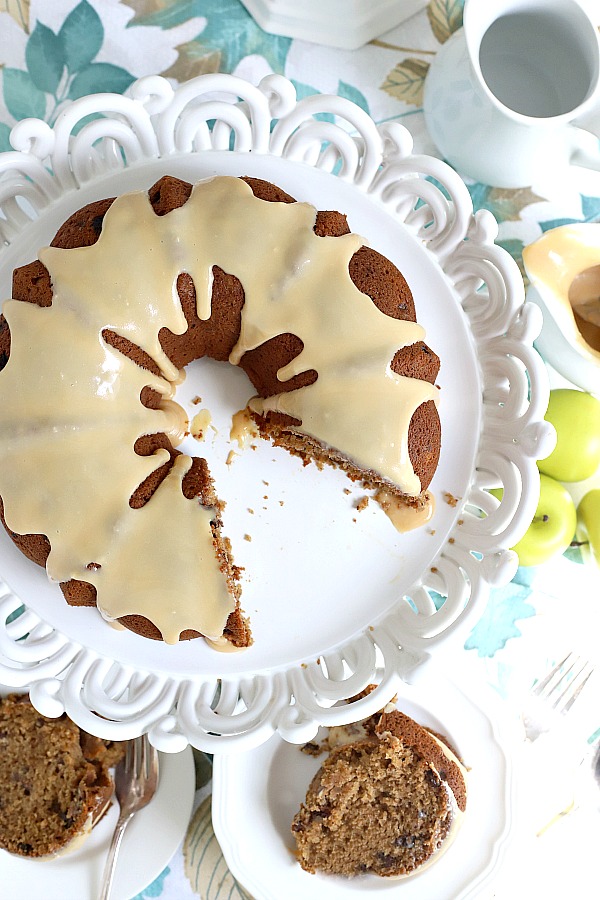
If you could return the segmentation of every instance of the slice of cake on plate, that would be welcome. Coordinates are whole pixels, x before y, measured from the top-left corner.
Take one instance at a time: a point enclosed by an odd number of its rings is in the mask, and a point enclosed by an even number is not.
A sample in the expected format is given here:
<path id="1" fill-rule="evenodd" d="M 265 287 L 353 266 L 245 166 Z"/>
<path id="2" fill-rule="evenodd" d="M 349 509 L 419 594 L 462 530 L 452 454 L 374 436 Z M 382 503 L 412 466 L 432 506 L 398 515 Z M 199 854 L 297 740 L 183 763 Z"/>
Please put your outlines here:
<path id="1" fill-rule="evenodd" d="M 350 877 L 368 873 L 390 877 L 407 877 L 435 861 L 449 846 L 466 809 L 466 771 L 456 754 L 440 736 L 421 726 L 398 709 L 387 709 L 358 725 L 332 729 L 325 743 L 330 752 L 309 786 L 305 800 L 292 823 L 299 863 L 308 873 L 320 872 Z"/>

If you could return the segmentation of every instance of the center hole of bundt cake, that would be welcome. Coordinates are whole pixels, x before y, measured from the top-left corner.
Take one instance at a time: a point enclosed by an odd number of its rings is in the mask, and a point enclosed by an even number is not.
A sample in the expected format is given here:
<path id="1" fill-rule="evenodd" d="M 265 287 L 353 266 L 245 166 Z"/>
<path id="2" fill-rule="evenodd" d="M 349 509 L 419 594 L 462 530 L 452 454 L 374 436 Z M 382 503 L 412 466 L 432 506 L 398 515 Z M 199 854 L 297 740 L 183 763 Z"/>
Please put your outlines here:
<path id="1" fill-rule="evenodd" d="M 212 437 L 229 440 L 234 415 L 240 410 L 244 409 L 255 392 L 249 379 L 243 370 L 236 366 L 205 357 L 187 364 L 185 371 L 186 375 L 184 382 L 176 388 L 175 400 L 185 409 L 188 419 L 188 432 L 197 440 L 208 440 Z M 206 425 L 202 436 L 196 432 L 201 423 Z M 194 449 L 191 445 L 190 452 Z"/>

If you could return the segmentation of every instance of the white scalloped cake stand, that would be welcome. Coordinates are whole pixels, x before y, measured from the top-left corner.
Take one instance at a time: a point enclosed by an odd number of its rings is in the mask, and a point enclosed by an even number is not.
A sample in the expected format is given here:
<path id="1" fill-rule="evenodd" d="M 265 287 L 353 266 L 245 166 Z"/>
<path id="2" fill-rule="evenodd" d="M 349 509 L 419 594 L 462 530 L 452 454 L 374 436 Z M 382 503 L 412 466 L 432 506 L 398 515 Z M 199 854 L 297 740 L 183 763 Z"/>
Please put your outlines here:
<path id="1" fill-rule="evenodd" d="M 543 364 L 531 344 L 542 326 L 538 307 L 523 303 L 523 285 L 516 263 L 494 243 L 497 223 L 486 211 L 474 214 L 468 191 L 455 172 L 435 158 L 412 155 L 411 135 L 399 124 L 378 127 L 359 107 L 342 98 L 318 95 L 297 102 L 292 84 L 281 76 L 268 76 L 257 88 L 231 75 L 204 75 L 175 89 L 161 77 L 142 78 L 127 95 L 90 95 L 66 107 L 52 128 L 39 120 L 23 120 L 12 131 L 13 152 L 0 154 L 0 286 L 8 298 L 12 268 L 30 261 L 68 215 L 87 202 L 133 189 L 146 189 L 165 172 L 193 181 L 216 174 L 261 176 L 320 208 L 346 211 L 351 228 L 400 266 L 411 286 L 428 341 L 441 358 L 442 458 L 431 487 L 438 501 L 430 527 L 399 536 L 373 502 L 359 513 L 360 490 L 335 470 L 319 471 L 260 441 L 227 464 L 230 413 L 246 404 L 249 386 L 233 366 L 191 365 L 177 398 L 194 415 L 193 397 L 199 394 L 213 415 L 212 438 L 184 449 L 207 457 L 225 506 L 225 533 L 233 540 L 236 562 L 244 567 L 243 606 L 251 621 L 255 645 L 241 653 L 217 653 L 200 640 L 169 646 L 111 628 L 94 609 L 70 609 L 40 568 L 29 563 L 2 533 L 0 543 L 0 682 L 30 692 L 33 703 L 44 715 L 67 713 L 84 729 L 119 740 L 146 732 L 160 749 L 176 752 L 188 743 L 207 750 L 236 750 L 258 745 L 276 731 L 293 743 L 311 739 L 320 724 L 348 722 L 377 710 L 446 642 L 458 646 L 479 615 L 490 585 L 508 583 L 516 570 L 516 555 L 508 549 L 523 532 L 535 510 L 538 492 L 537 458 L 551 451 L 553 434 L 543 420 L 548 394 Z M 353 696 L 378 676 L 379 689 L 362 700 L 333 709 L 333 703 Z M 505 488 L 500 506 L 484 489 L 491 485 Z"/>

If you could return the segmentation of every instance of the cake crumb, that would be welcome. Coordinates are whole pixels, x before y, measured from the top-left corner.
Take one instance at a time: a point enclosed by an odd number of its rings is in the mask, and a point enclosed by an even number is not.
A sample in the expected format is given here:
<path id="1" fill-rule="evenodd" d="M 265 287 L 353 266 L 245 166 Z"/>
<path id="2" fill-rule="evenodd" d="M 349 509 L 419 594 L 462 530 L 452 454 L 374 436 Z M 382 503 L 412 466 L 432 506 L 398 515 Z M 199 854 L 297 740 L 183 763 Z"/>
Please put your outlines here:
<path id="1" fill-rule="evenodd" d="M 362 511 L 368 506 L 369 502 L 369 497 L 365 495 L 361 498 L 355 503 L 355 507 L 358 512 Z"/>
<path id="2" fill-rule="evenodd" d="M 445 502 L 452 507 L 456 507 L 457 504 L 460 498 L 453 497 L 455 496 L 447 491 L 443 493 L 443 495 Z"/>
<path id="3" fill-rule="evenodd" d="M 310 756 L 316 757 L 322 754 L 324 748 L 320 745 L 313 741 L 307 743 L 300 748 L 302 753 L 304 753 Z"/>
<path id="4" fill-rule="evenodd" d="M 201 403 L 202 402 L 202 398 L 199 396 L 194 396 L 196 397 L 192 398 L 191 402 L 193 405 L 197 405 Z"/>
<path id="5" fill-rule="evenodd" d="M 244 534 L 244 539 L 245 541 L 250 542 L 252 541 L 252 536 L 247 533 Z"/>

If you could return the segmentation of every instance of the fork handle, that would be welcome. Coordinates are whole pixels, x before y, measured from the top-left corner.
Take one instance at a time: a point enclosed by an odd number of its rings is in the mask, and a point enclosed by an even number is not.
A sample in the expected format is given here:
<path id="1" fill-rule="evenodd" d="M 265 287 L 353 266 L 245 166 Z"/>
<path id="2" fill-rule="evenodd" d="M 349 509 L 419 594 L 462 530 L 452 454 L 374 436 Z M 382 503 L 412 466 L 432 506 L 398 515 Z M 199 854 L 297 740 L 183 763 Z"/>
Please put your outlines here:
<path id="1" fill-rule="evenodd" d="M 108 900 L 113 882 L 115 872 L 118 853 L 126 827 L 132 817 L 133 813 L 127 815 L 119 818 L 114 830 L 103 875 L 102 887 L 98 900 Z"/>

